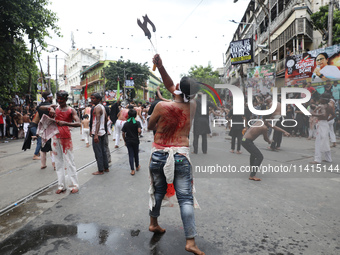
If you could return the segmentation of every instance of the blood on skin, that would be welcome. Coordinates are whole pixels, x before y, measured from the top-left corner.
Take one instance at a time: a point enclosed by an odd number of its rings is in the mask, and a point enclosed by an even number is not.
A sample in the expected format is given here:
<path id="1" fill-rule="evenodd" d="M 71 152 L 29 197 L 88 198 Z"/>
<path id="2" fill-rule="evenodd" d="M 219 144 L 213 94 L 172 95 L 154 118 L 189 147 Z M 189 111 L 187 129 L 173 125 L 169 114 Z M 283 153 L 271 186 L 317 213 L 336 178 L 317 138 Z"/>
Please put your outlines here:
<path id="1" fill-rule="evenodd" d="M 184 110 L 181 109 L 173 106 L 166 106 L 164 107 L 165 113 L 163 114 L 167 117 L 163 119 L 161 137 L 162 144 L 170 144 L 179 138 L 175 136 L 176 133 L 182 130 L 185 126 L 187 120 L 187 116 L 184 114 Z"/>

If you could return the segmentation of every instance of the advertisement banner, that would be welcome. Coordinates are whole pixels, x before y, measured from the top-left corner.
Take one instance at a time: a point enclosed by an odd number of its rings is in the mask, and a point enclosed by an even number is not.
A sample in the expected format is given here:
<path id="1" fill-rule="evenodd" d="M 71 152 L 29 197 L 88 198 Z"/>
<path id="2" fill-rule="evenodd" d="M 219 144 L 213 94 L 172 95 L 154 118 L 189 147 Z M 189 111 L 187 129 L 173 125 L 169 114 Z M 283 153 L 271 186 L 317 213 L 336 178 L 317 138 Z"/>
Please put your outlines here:
<path id="1" fill-rule="evenodd" d="M 230 44 L 231 64 L 234 65 L 240 64 L 253 62 L 253 42 L 252 38 L 248 38 L 250 39 L 245 39 L 236 41 L 232 41 Z"/>
<path id="2" fill-rule="evenodd" d="M 276 72 L 276 64 L 274 63 L 269 65 L 257 66 L 253 68 L 248 68 L 247 71 L 247 78 L 245 82 L 245 84 L 246 88 L 251 87 L 254 89 L 252 91 L 254 96 L 260 94 L 264 95 L 271 92 L 272 88 L 275 84 Z"/>
<path id="3" fill-rule="evenodd" d="M 324 48 L 322 48 L 310 51 L 302 54 L 290 56 L 286 58 L 285 71 L 285 84 L 288 86 L 300 86 L 303 84 L 311 82 L 313 86 L 320 86 L 325 85 L 327 80 L 335 81 L 340 80 L 340 44 Z"/>
<path id="4" fill-rule="evenodd" d="M 107 90 L 105 93 L 105 101 L 113 101 L 117 100 L 117 90 Z M 118 97 L 119 95 L 122 100 L 122 92 L 121 90 L 119 94 L 118 92 Z"/>

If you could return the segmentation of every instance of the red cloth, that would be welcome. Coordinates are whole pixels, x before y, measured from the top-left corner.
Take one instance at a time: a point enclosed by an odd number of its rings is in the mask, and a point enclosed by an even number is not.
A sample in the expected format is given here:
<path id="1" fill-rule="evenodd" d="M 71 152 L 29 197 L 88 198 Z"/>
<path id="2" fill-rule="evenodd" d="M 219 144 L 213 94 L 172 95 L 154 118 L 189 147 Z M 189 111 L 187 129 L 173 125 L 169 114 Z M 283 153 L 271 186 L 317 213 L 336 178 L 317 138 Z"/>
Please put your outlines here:
<path id="1" fill-rule="evenodd" d="M 67 111 L 61 111 L 59 107 L 56 110 L 56 117 L 55 119 L 56 121 L 61 120 L 59 121 L 73 122 L 72 112 L 72 108 L 70 106 Z M 71 134 L 70 130 L 68 126 L 58 126 L 59 134 L 56 135 L 57 138 L 71 138 Z"/>
<path id="2" fill-rule="evenodd" d="M 88 85 L 88 80 L 86 77 L 86 85 L 84 95 L 86 101 L 88 97 L 87 91 Z"/>

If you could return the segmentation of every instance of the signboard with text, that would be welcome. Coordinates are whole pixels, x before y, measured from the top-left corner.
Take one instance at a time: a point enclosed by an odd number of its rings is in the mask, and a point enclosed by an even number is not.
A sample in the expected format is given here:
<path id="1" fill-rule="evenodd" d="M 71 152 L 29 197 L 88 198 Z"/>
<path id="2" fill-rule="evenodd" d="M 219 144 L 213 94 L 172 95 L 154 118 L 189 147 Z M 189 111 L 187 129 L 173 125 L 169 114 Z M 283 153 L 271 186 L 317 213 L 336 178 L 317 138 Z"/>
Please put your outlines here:
<path id="1" fill-rule="evenodd" d="M 314 50 L 305 53 L 286 57 L 285 72 L 285 83 L 292 86 L 299 85 L 304 82 L 311 82 L 313 86 L 323 85 L 327 80 L 340 80 L 340 44 Z"/>
<path id="2" fill-rule="evenodd" d="M 240 64 L 253 62 L 253 42 L 252 38 L 248 38 L 250 39 L 244 39 L 236 41 L 231 41 L 230 46 L 231 64 L 234 65 Z"/>

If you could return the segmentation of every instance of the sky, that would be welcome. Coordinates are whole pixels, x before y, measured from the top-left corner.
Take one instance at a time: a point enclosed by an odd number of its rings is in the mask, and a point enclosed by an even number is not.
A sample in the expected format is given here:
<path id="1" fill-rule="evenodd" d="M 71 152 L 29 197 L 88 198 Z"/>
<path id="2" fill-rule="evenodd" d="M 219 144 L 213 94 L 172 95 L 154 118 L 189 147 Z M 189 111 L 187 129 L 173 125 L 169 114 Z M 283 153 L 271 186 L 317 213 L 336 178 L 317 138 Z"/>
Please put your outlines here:
<path id="1" fill-rule="evenodd" d="M 236 4 L 231 0 L 98 0 L 51 0 L 51 4 L 47 7 L 57 14 L 59 19 L 57 24 L 63 37 L 59 37 L 52 32 L 52 38 L 46 38 L 46 42 L 63 50 L 51 53 L 43 52 L 42 59 L 42 65 L 45 73 L 47 69 L 47 55 L 50 55 L 50 72 L 53 78 L 55 74 L 55 55 L 58 55 L 58 73 L 66 55 L 61 51 L 68 52 L 72 46 L 71 35 L 73 31 L 75 46 L 77 49 L 95 47 L 104 51 L 104 60 L 116 60 L 121 59 L 142 64 L 146 63 L 152 68 L 152 58 L 156 52 L 161 56 L 164 66 L 174 81 L 178 82 L 182 73 L 186 75 L 193 65 L 206 67 L 210 63 L 213 68 L 223 67 L 225 55 L 237 25 L 228 20 L 240 21 L 250 0 L 239 0 Z M 143 22 L 143 16 L 147 15 L 156 27 L 156 33 L 152 32 L 152 27 L 148 25 L 152 35 L 151 40 L 156 50 L 154 50 L 149 40 L 137 23 L 137 18 Z M 155 74 L 159 76 L 157 69 Z M 48 50 L 54 48 L 50 46 Z"/>

